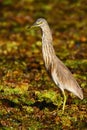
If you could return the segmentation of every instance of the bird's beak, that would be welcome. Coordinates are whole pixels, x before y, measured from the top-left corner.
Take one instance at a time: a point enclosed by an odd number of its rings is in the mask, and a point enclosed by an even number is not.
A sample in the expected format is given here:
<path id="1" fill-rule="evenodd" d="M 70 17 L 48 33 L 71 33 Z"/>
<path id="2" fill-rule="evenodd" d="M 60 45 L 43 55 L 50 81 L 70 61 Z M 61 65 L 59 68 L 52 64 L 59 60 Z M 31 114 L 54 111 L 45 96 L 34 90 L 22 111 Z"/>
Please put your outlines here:
<path id="1" fill-rule="evenodd" d="M 29 28 L 32 28 L 37 27 L 37 24 L 35 23 Z"/>
<path id="2" fill-rule="evenodd" d="M 39 25 L 35 23 L 31 26 L 26 26 L 26 30 L 29 30 L 38 26 Z"/>
<path id="3" fill-rule="evenodd" d="M 26 30 L 29 30 L 37 26 L 37 24 L 35 23 L 31 26 L 26 26 Z"/>

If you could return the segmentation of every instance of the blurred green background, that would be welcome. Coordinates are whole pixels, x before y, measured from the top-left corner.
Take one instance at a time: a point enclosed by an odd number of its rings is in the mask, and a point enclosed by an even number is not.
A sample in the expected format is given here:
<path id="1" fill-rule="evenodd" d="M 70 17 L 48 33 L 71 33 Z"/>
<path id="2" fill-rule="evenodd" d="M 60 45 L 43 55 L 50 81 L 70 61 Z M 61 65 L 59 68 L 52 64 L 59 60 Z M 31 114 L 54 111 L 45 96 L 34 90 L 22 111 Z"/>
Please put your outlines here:
<path id="1" fill-rule="evenodd" d="M 85 0 L 24 0 L 0 0 L 0 129 L 7 130 L 21 130 L 19 129 L 26 130 L 87 130 L 87 1 Z M 49 77 L 45 69 L 42 57 L 41 46 L 41 29 L 32 29 L 27 31 L 25 27 L 30 26 L 36 21 L 36 19 L 41 17 L 44 18 L 48 21 L 53 35 L 53 45 L 55 49 L 57 55 L 65 64 L 71 71 L 83 90 L 84 95 L 84 99 L 81 101 L 75 96 L 69 92 L 66 92 L 67 97 L 67 101 L 65 111 L 62 115 L 62 109 L 63 97 L 60 91 L 57 86 L 56 87 Z"/>

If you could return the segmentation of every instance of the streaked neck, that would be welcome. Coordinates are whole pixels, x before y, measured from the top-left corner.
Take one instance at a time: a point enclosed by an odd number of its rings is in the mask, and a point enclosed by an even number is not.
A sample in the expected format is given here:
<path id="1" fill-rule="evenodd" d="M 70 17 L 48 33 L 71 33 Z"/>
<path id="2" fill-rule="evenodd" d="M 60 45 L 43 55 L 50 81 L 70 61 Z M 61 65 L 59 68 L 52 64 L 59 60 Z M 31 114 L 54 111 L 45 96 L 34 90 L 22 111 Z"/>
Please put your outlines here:
<path id="1" fill-rule="evenodd" d="M 46 26 L 45 24 L 42 28 L 41 26 L 43 35 L 42 38 L 42 44 L 47 44 L 47 43 L 51 44 L 52 42 L 52 34 L 48 24 Z"/>

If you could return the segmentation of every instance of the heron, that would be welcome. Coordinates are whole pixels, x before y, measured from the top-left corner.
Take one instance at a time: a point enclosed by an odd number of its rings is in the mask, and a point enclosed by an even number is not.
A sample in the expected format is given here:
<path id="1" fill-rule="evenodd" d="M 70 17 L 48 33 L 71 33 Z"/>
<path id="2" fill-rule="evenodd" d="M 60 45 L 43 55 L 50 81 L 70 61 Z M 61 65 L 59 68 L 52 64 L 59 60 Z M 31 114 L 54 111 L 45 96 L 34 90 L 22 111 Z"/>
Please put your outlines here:
<path id="1" fill-rule="evenodd" d="M 70 91 L 71 92 L 75 95 L 82 100 L 83 98 L 83 93 L 82 89 L 79 85 L 76 80 L 73 76 L 69 69 L 65 66 L 63 62 L 56 56 L 55 51 L 52 44 L 53 40 L 52 39 L 52 34 L 49 26 L 47 21 L 45 20 L 47 19 L 42 18 L 38 18 L 40 19 L 37 19 L 35 23 L 31 26 L 31 28 L 36 27 L 40 27 L 42 31 L 42 53 L 45 66 L 47 71 L 56 85 L 57 86 L 59 87 L 62 92 L 64 98 L 62 110 L 64 111 L 66 102 L 67 97 L 66 99 L 65 91 L 64 90 Z"/>

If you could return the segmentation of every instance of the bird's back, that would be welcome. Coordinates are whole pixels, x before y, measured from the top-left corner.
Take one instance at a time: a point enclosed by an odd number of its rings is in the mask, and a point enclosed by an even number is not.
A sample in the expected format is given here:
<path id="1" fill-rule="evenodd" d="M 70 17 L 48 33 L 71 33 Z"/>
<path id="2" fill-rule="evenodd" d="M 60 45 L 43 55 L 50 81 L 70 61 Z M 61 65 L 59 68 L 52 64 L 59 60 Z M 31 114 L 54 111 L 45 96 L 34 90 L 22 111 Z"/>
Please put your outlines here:
<path id="1" fill-rule="evenodd" d="M 83 94 L 82 90 L 77 82 L 70 71 L 69 70 L 62 62 L 62 61 L 57 58 L 57 57 L 56 55 L 52 62 L 51 69 L 53 72 L 51 72 L 52 77 L 56 85 L 58 85 L 61 90 L 63 91 L 65 89 L 71 92 L 75 95 L 79 97 L 81 99 L 83 99 Z"/>

